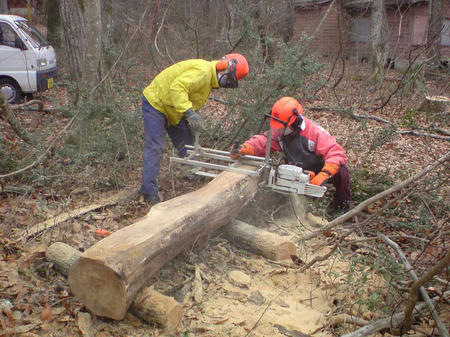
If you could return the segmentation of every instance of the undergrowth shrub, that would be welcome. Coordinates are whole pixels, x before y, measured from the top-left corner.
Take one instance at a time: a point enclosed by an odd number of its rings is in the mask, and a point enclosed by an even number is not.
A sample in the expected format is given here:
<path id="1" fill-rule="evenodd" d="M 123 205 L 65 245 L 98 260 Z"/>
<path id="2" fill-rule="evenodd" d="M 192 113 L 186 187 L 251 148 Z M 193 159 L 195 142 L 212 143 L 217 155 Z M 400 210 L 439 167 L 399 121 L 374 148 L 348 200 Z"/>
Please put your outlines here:
<path id="1" fill-rule="evenodd" d="M 137 103 L 133 108 L 115 97 L 105 97 L 103 103 L 96 103 L 85 101 L 67 110 L 65 114 L 74 115 L 77 110 L 79 114 L 63 144 L 55 154 L 53 171 L 61 170 L 72 173 L 71 179 L 57 182 L 62 184 L 67 183 L 71 180 L 75 181 L 83 177 L 83 184 L 109 188 L 122 186 L 127 179 L 129 170 L 135 169 L 142 155 L 143 137 L 143 132 L 140 107 Z M 137 101 L 139 97 L 134 97 Z"/>
<path id="2" fill-rule="evenodd" d="M 236 141 L 242 142 L 252 135 L 267 129 L 268 125 L 264 124 L 264 114 L 269 113 L 274 102 L 284 96 L 291 96 L 303 101 L 321 84 L 317 81 L 310 80 L 310 76 L 321 69 L 321 64 L 317 61 L 304 50 L 305 39 L 297 45 L 290 45 L 283 42 L 278 42 L 278 49 L 279 53 L 277 62 L 273 65 L 264 64 L 263 60 L 259 57 L 252 57 L 250 63 L 250 72 L 237 89 L 223 91 L 228 111 L 227 116 L 223 118 L 216 118 L 212 116 L 208 119 L 209 123 L 207 133 L 217 148 L 227 148 Z M 213 137 L 220 134 L 220 137 Z"/>

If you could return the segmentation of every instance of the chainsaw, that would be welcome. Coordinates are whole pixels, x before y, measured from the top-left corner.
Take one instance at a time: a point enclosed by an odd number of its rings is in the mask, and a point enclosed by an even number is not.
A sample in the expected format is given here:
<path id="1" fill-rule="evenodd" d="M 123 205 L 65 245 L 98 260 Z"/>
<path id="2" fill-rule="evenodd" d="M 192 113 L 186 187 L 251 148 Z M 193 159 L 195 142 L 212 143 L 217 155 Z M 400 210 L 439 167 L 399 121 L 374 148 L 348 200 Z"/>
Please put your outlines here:
<path id="1" fill-rule="evenodd" d="M 230 152 L 201 147 L 199 146 L 198 133 L 194 134 L 194 145 L 186 145 L 188 156 L 183 158 L 174 157 L 170 157 L 170 163 L 193 166 L 192 173 L 199 175 L 213 178 L 218 175 L 217 171 L 227 171 L 245 174 L 252 176 L 264 177 L 263 186 L 265 189 L 272 190 L 279 193 L 286 194 L 292 193 L 306 195 L 319 198 L 323 196 L 326 191 L 326 187 L 314 185 L 309 183 L 310 176 L 308 171 L 294 165 L 284 164 L 280 165 L 274 163 L 270 156 L 271 133 L 269 128 L 267 138 L 266 157 L 261 157 L 248 155 L 244 155 L 237 159 L 230 158 Z M 255 166 L 256 170 L 242 168 L 237 166 L 237 164 Z"/>

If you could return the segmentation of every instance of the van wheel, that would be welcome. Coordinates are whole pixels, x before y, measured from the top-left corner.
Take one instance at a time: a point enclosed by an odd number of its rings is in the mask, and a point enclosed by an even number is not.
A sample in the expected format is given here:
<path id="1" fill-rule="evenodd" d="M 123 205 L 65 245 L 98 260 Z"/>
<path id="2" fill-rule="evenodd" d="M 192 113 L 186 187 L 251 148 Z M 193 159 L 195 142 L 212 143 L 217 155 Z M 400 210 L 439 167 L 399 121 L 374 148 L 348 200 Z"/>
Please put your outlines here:
<path id="1" fill-rule="evenodd" d="M 0 90 L 5 96 L 9 104 L 10 103 L 11 104 L 20 102 L 22 98 L 22 93 L 21 89 L 17 83 L 13 80 L 8 78 L 0 78 Z"/>

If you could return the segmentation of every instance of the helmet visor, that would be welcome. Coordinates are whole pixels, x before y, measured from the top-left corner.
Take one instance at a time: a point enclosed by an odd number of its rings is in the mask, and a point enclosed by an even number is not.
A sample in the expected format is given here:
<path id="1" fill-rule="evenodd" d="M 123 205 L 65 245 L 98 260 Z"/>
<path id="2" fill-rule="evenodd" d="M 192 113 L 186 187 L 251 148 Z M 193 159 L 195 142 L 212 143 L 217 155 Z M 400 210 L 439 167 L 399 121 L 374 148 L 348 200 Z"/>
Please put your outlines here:
<path id="1" fill-rule="evenodd" d="M 296 117 L 293 113 L 286 122 L 278 118 L 273 116 L 270 114 L 264 114 L 265 116 L 270 118 L 270 127 L 273 128 L 278 129 L 285 128 L 290 125 L 294 123 L 296 118 L 294 117 Z"/>
<path id="2" fill-rule="evenodd" d="M 236 74 L 236 67 L 234 66 L 227 72 L 221 75 L 219 79 L 219 86 L 225 88 L 237 88 L 238 86 L 238 80 Z"/>

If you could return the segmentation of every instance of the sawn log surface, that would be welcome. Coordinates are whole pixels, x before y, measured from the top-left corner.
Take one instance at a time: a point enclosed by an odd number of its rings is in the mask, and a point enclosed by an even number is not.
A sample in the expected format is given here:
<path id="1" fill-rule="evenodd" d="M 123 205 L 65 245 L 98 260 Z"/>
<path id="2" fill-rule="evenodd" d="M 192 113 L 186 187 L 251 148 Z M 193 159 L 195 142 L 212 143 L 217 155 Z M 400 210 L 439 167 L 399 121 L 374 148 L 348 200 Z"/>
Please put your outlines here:
<path id="1" fill-rule="evenodd" d="M 181 252 L 192 248 L 192 243 L 199 238 L 230 222 L 256 193 L 258 189 L 258 178 L 232 172 L 223 172 L 212 181 L 198 190 L 155 205 L 147 215 L 135 223 L 120 230 L 103 239 L 85 251 L 69 270 L 69 284 L 74 295 L 94 314 L 118 320 L 123 319 L 136 294 L 159 269 Z"/>

